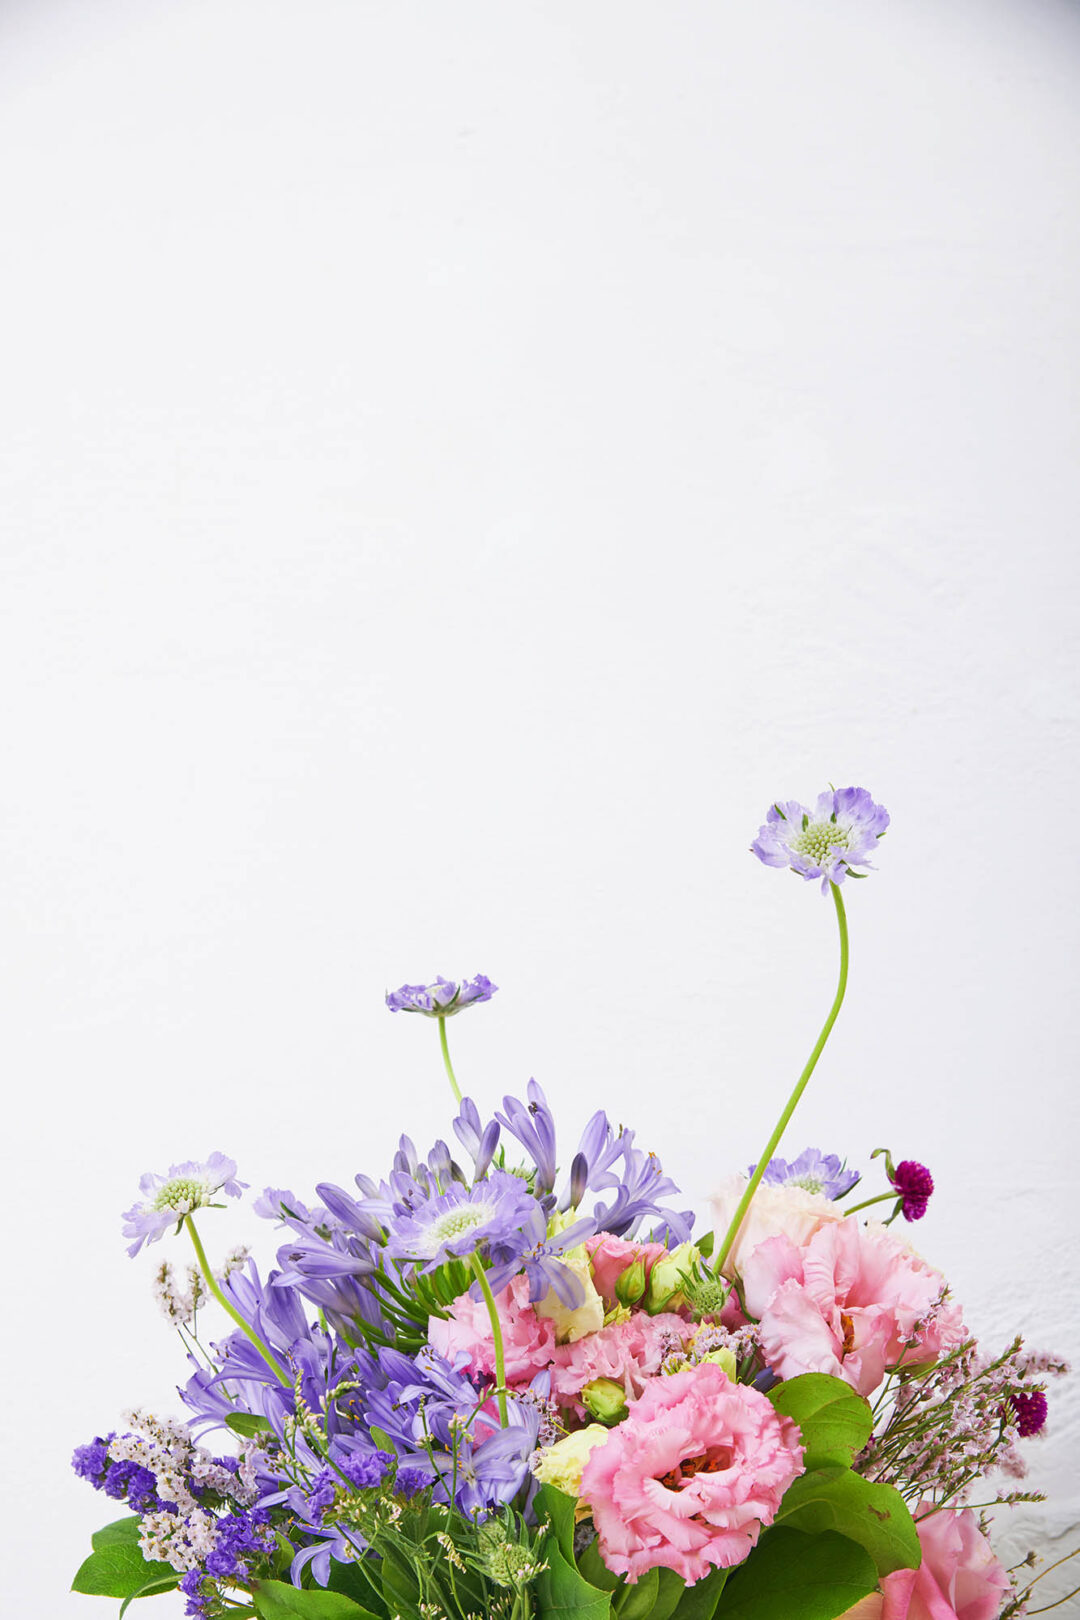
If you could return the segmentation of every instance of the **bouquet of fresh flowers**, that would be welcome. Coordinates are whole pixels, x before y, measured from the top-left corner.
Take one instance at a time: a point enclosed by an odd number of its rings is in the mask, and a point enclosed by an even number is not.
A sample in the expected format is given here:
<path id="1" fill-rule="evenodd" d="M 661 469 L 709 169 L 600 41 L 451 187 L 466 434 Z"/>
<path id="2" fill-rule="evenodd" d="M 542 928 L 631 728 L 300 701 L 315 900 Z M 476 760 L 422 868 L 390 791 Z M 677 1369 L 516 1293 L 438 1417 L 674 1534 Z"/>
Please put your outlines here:
<path id="1" fill-rule="evenodd" d="M 981 1510 L 1024 1499 L 1021 1442 L 1045 1425 L 1045 1381 L 1065 1367 L 1014 1342 L 998 1354 L 979 1348 L 942 1276 L 890 1227 L 923 1216 L 934 1185 L 925 1166 L 875 1150 L 887 1187 L 852 1205 L 858 1173 L 814 1149 L 787 1163 L 775 1151 L 841 1007 L 848 973 L 844 881 L 861 876 L 889 818 L 862 788 L 823 792 L 814 808 L 776 803 L 752 847 L 762 861 L 819 881 L 840 922 L 840 984 L 823 1030 L 756 1166 L 723 1182 L 712 1199 L 714 1231 L 694 1241 L 692 1213 L 670 1206 L 677 1189 L 654 1155 L 596 1111 L 561 1174 L 554 1117 L 536 1082 L 489 1118 L 458 1087 L 447 1046 L 447 1021 L 496 992 L 488 978 L 401 987 L 387 1005 L 434 1019 L 457 1108 L 452 1135 L 421 1157 L 405 1135 L 385 1181 L 357 1173 L 354 1190 L 320 1184 L 315 1206 L 280 1188 L 263 1191 L 255 1210 L 285 1229 L 275 1268 L 264 1276 L 243 1250 L 212 1268 L 195 1217 L 246 1187 L 223 1153 L 142 1177 L 141 1198 L 123 1217 L 132 1255 L 172 1231 L 187 1233 L 197 1263 L 182 1275 L 166 1260 L 156 1273 L 158 1296 L 187 1350 L 186 1423 L 139 1411 L 74 1453 L 75 1471 L 131 1511 L 96 1535 L 74 1590 L 131 1599 L 180 1588 L 190 1616 L 258 1616 L 265 1620 L 713 1620 L 828 1620 L 843 1614 L 899 1620 L 992 1620 L 1025 1612 L 1032 1583 L 1011 1579 L 990 1547 Z M 199 1326 L 211 1298 L 229 1319 L 229 1331 L 207 1343 Z"/>

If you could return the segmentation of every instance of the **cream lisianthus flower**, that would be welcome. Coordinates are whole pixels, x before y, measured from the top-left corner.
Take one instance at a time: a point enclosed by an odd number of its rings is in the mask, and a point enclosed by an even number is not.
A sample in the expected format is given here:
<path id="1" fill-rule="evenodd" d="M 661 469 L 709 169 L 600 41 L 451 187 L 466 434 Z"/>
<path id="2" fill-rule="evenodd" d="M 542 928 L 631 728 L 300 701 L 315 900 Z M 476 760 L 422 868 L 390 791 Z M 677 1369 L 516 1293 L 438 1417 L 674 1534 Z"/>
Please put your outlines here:
<path id="1" fill-rule="evenodd" d="M 600 1423 L 593 1423 L 582 1429 L 572 1432 L 554 1444 L 536 1453 L 531 1463 L 532 1471 L 542 1484 L 550 1484 L 575 1499 L 580 1497 L 582 1472 L 591 1452 L 608 1438 L 610 1430 Z M 579 1503 L 575 1516 L 578 1520 L 587 1517 L 590 1511 L 587 1505 Z"/>
<path id="2" fill-rule="evenodd" d="M 798 1247 L 803 1247 L 823 1225 L 845 1219 L 844 1210 L 831 1199 L 792 1184 L 772 1185 L 762 1181 L 756 1191 L 723 1266 L 723 1275 L 730 1280 L 740 1274 L 745 1261 L 759 1244 L 779 1235 L 787 1236 Z M 725 1179 L 710 1201 L 718 1236 L 726 1232 L 748 1183 L 748 1177 L 736 1174 Z"/>

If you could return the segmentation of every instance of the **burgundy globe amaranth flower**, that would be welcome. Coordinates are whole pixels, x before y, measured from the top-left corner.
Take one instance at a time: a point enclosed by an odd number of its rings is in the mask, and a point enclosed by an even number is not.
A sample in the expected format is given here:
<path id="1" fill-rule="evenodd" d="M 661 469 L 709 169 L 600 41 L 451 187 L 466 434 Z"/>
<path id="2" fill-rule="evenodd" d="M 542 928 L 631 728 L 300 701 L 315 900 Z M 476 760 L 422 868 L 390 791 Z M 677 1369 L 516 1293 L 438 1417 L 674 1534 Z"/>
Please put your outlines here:
<path id="1" fill-rule="evenodd" d="M 403 1011 L 419 1013 L 429 1017 L 444 1018 L 455 1015 L 469 1006 L 491 999 L 498 988 L 487 976 L 478 975 L 471 979 L 452 981 L 439 976 L 432 984 L 404 985 L 386 995 L 386 1005 L 392 1012 Z"/>
<path id="2" fill-rule="evenodd" d="M 930 1170 L 916 1161 L 905 1160 L 896 1165 L 890 1177 L 892 1184 L 902 1201 L 902 1213 L 905 1220 L 910 1222 L 922 1219 L 926 1212 L 929 1199 L 934 1191 L 934 1183 Z"/>
<path id="3" fill-rule="evenodd" d="M 852 870 L 857 866 L 871 867 L 870 856 L 889 826 L 889 812 L 874 802 L 866 789 L 850 787 L 821 793 L 812 811 L 795 800 L 773 804 L 750 849 L 765 864 L 776 867 L 788 867 L 807 880 L 821 879 L 822 892 L 827 894 L 830 883 L 841 885 L 847 876 L 861 877 L 867 874 Z"/>
<path id="4" fill-rule="evenodd" d="M 1021 1438 L 1028 1438 L 1042 1431 L 1046 1423 L 1048 1408 L 1046 1395 L 1041 1390 L 1030 1393 L 1019 1393 L 1009 1396 L 1016 1416 L 1018 1432 Z"/>

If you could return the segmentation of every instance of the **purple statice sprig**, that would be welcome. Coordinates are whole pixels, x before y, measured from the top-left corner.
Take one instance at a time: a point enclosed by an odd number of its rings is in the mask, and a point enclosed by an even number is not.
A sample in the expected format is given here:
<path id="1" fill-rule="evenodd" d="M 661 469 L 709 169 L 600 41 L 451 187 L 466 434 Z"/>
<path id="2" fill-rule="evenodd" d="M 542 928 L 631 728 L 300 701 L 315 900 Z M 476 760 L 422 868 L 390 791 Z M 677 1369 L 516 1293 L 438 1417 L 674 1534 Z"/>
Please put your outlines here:
<path id="1" fill-rule="evenodd" d="M 791 1163 L 781 1158 L 773 1158 L 768 1161 L 761 1178 L 764 1183 L 779 1186 L 793 1186 L 835 1200 L 844 1197 L 861 1180 L 859 1172 L 848 1170 L 837 1154 L 821 1154 L 819 1149 L 807 1148 Z M 751 1165 L 747 1175 L 752 1177 L 757 1169 L 757 1165 Z"/>
<path id="2" fill-rule="evenodd" d="M 150 1172 L 142 1176 L 139 1184 L 144 1202 L 133 1205 L 123 1216 L 122 1235 L 134 1239 L 127 1251 L 133 1258 L 143 1245 L 158 1241 L 171 1227 L 179 1228 L 185 1217 L 198 1208 L 213 1206 L 217 1194 L 222 1193 L 229 1197 L 239 1197 L 248 1185 L 238 1180 L 236 1161 L 215 1150 L 206 1161 L 188 1161 L 171 1165 L 166 1175 Z"/>
<path id="3" fill-rule="evenodd" d="M 428 1017 L 446 1018 L 457 1014 L 474 1004 L 490 1000 L 498 988 L 487 976 L 481 974 L 469 979 L 451 981 L 440 976 L 431 984 L 406 984 L 386 994 L 386 1005 L 393 1012 L 403 1011 L 418 1013 Z"/>
<path id="4" fill-rule="evenodd" d="M 853 870 L 857 865 L 873 869 L 870 856 L 889 826 L 889 814 L 864 788 L 851 787 L 821 792 L 813 810 L 796 801 L 774 802 L 750 849 L 767 866 L 788 867 L 806 880 L 821 879 L 822 893 L 828 893 L 830 884 L 842 885 L 846 877 L 863 878 L 867 873 Z"/>

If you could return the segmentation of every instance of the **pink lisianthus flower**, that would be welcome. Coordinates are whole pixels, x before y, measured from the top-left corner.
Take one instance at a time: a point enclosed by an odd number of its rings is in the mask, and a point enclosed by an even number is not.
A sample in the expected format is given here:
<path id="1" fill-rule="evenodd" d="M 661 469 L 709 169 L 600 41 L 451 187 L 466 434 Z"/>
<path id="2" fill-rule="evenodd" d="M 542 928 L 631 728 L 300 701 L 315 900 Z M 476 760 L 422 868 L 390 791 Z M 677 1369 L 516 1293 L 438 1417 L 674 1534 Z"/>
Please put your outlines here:
<path id="1" fill-rule="evenodd" d="M 916 1522 L 923 1556 L 919 1570 L 901 1569 L 881 1578 L 882 1595 L 873 1594 L 847 1613 L 842 1620 L 995 1620 L 1010 1589 L 1009 1577 L 979 1528 L 973 1511 L 945 1509 Z M 916 1512 L 931 1508 L 931 1503 L 922 1503 Z"/>
<path id="2" fill-rule="evenodd" d="M 658 1373 L 661 1363 L 668 1354 L 681 1349 L 696 1330 L 696 1325 L 673 1313 L 661 1313 L 651 1318 L 644 1312 L 633 1312 L 626 1320 L 613 1323 L 573 1343 L 554 1347 L 551 1358 L 551 1395 L 560 1405 L 573 1407 L 579 1417 L 587 1417 L 589 1412 L 580 1398 L 582 1388 L 596 1379 L 607 1379 L 621 1385 L 628 1400 L 640 1396 L 649 1378 Z"/>
<path id="3" fill-rule="evenodd" d="M 628 1415 L 589 1456 L 582 1473 L 581 1495 L 591 1508 L 604 1564 L 632 1584 L 654 1567 L 669 1567 L 691 1585 L 715 1569 L 741 1564 L 756 1544 L 761 1528 L 772 1522 L 786 1489 L 804 1469 L 799 1429 L 756 1390 L 731 1382 L 720 1366 L 705 1363 L 686 1371 L 649 1380 L 640 1399 L 630 1402 Z"/>
<path id="4" fill-rule="evenodd" d="M 602 1233 L 585 1241 L 585 1247 L 589 1255 L 594 1285 L 602 1297 L 606 1308 L 610 1311 L 617 1303 L 616 1284 L 621 1276 L 640 1259 L 643 1265 L 643 1280 L 642 1293 L 644 1293 L 653 1265 L 669 1252 L 663 1244 L 654 1242 L 638 1243 L 608 1234 Z"/>
<path id="5" fill-rule="evenodd" d="M 509 1385 L 528 1384 L 537 1372 L 548 1366 L 556 1347 L 555 1327 L 551 1319 L 539 1317 L 529 1301 L 529 1280 L 523 1273 L 494 1295 L 503 1336 L 506 1380 Z M 432 1316 L 429 1320 L 429 1342 L 434 1350 L 452 1363 L 462 1354 L 467 1356 L 470 1371 L 485 1379 L 493 1379 L 495 1375 L 494 1341 L 486 1303 L 474 1301 L 468 1292 L 454 1300 L 447 1320 Z"/>
<path id="6" fill-rule="evenodd" d="M 760 1244 L 743 1264 L 743 1299 L 749 1314 L 758 1319 L 760 1341 L 769 1367 L 784 1380 L 813 1370 L 843 1378 L 864 1397 L 877 1388 L 890 1368 L 934 1359 L 963 1343 L 965 1332 L 959 1308 L 940 1305 L 945 1279 L 910 1248 L 889 1235 L 882 1226 L 860 1228 L 853 1219 L 822 1226 L 802 1248 L 783 1235 Z"/>

